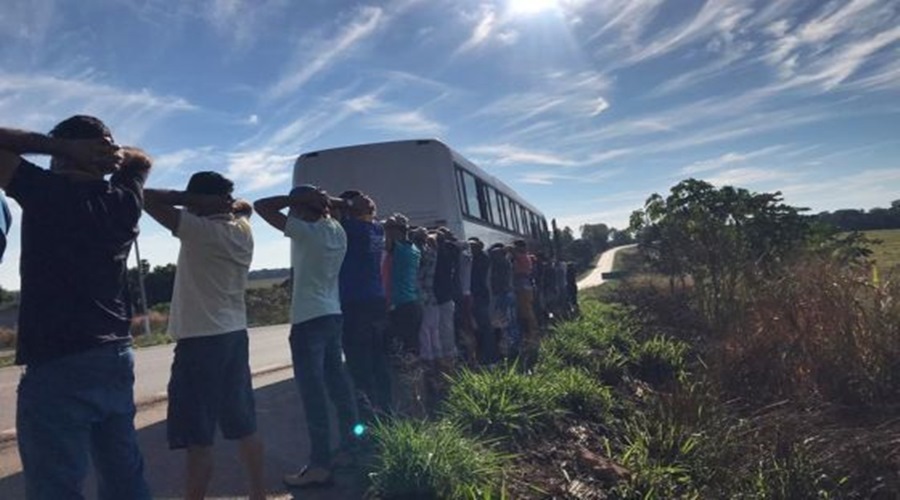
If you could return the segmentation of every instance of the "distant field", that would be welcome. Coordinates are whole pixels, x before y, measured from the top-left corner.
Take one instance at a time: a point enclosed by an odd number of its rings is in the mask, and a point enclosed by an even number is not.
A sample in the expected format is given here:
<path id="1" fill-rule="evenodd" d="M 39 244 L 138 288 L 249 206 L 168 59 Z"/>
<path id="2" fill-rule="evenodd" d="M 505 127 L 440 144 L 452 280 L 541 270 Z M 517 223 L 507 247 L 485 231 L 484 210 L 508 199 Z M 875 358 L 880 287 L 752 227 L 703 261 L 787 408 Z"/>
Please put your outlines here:
<path id="1" fill-rule="evenodd" d="M 882 241 L 881 245 L 872 245 L 873 257 L 880 271 L 885 272 L 897 266 L 900 266 L 900 229 L 889 230 L 867 231 L 864 233 L 870 238 Z"/>

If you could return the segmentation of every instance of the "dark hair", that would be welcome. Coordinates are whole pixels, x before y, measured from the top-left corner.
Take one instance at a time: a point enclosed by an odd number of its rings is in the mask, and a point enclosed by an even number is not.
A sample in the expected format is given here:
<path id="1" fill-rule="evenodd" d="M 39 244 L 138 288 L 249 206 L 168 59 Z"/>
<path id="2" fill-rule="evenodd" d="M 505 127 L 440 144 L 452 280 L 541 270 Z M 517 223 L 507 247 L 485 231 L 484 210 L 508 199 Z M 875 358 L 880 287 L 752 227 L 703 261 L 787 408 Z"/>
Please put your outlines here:
<path id="1" fill-rule="evenodd" d="M 49 135 L 55 138 L 66 139 L 100 139 L 108 137 L 112 137 L 111 131 L 102 121 L 95 117 L 86 115 L 75 115 L 59 123 L 50 131 Z"/>
<path id="2" fill-rule="evenodd" d="M 356 190 L 347 190 L 343 192 L 338 196 L 338 197 L 342 199 L 349 199 L 358 197 L 363 195 L 364 194 L 360 191 Z"/>
<path id="3" fill-rule="evenodd" d="M 523 249 L 527 248 L 527 244 L 524 240 L 518 239 L 520 240 L 515 240 L 513 243 L 514 247 L 518 248 L 519 249 Z"/>
<path id="4" fill-rule="evenodd" d="M 216 195 L 230 195 L 233 191 L 234 186 L 233 182 L 215 171 L 204 171 L 198 172 L 192 175 L 188 183 L 186 191 L 193 194 Z"/>

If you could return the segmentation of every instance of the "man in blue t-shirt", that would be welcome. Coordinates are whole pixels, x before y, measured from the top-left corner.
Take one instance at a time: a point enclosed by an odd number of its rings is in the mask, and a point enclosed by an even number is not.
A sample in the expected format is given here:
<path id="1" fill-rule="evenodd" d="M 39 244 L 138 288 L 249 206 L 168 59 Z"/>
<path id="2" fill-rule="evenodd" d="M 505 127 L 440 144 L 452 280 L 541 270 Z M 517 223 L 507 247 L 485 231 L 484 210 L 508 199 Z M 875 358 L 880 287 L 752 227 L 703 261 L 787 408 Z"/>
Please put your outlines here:
<path id="1" fill-rule="evenodd" d="M 113 142 L 109 129 L 96 117 L 74 116 L 58 124 L 48 135 L 0 128 L 0 187 L 22 207 L 21 258 L 21 293 L 16 364 L 28 366 L 19 383 L 16 420 L 18 444 L 25 478 L 26 498 L 33 499 L 81 498 L 90 455 L 98 475 L 98 496 L 102 499 L 150 499 L 134 429 L 133 364 L 130 329 L 131 312 L 126 267 L 127 258 L 138 233 L 138 221 L 142 212 L 143 186 L 150 169 L 150 161 L 128 161 L 130 155 L 144 155 L 135 149 L 121 151 Z M 20 157 L 27 154 L 52 155 L 49 171 Z"/>
<path id="2" fill-rule="evenodd" d="M 347 237 L 347 250 L 339 276 L 341 307 L 344 319 L 343 332 L 343 348 L 347 364 L 356 389 L 364 396 L 360 409 L 373 413 L 387 410 L 391 402 L 391 392 L 387 348 L 384 336 L 387 325 L 387 303 L 383 286 L 381 266 L 385 247 L 384 228 L 375 218 L 377 206 L 371 198 L 358 191 L 346 191 L 339 196 L 348 204 L 340 215 L 340 220 Z"/>

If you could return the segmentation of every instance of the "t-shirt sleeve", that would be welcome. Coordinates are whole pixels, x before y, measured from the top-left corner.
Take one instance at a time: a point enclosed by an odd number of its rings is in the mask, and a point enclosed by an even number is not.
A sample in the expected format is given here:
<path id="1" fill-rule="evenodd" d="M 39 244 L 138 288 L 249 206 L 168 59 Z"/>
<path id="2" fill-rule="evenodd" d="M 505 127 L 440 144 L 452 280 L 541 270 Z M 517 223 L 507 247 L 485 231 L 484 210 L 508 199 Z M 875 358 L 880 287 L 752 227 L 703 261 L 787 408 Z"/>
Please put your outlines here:
<path id="1" fill-rule="evenodd" d="M 181 210 L 178 225 L 172 234 L 183 241 L 202 243 L 211 243 L 219 240 L 220 233 L 217 230 L 217 223 L 191 213 L 185 210 Z"/>
<path id="2" fill-rule="evenodd" d="M 23 159 L 20 164 L 7 187 L 6 194 L 15 200 L 25 209 L 44 200 L 57 198 L 54 195 L 55 187 L 59 185 L 59 178 L 54 174 Z"/>

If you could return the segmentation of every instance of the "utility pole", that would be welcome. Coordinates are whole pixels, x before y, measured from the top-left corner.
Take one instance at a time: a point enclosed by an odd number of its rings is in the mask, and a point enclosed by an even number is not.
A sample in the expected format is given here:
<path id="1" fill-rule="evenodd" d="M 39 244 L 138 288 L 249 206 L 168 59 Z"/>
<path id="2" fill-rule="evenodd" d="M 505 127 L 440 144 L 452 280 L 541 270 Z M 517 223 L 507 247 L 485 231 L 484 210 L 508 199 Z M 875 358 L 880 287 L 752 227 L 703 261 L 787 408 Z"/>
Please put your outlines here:
<path id="1" fill-rule="evenodd" d="M 147 299 L 144 282 L 144 272 L 140 255 L 138 240 L 136 238 L 134 244 L 137 261 L 138 277 L 141 301 L 143 310 L 143 326 L 144 334 L 149 336 L 150 332 L 149 311 Z"/>

